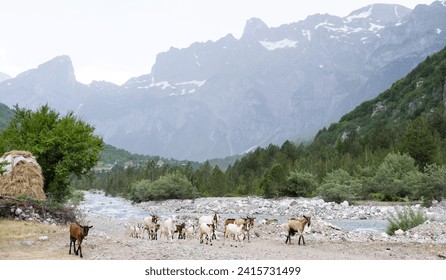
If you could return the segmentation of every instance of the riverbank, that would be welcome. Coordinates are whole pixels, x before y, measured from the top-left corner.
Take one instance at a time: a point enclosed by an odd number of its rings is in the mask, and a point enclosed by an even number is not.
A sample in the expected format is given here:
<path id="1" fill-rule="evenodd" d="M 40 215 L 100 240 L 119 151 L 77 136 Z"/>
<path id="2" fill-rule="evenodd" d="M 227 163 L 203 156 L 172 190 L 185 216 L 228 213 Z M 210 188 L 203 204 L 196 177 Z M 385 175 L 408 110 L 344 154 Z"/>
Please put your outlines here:
<path id="1" fill-rule="evenodd" d="M 256 197 L 240 198 L 202 198 L 194 200 L 172 200 L 134 204 L 124 199 L 107 197 L 99 192 L 87 192 L 84 200 L 79 207 L 82 213 L 79 218 L 82 223 L 87 223 L 93 226 L 83 245 L 84 259 L 99 260 L 142 260 L 146 259 L 161 260 L 168 259 L 201 260 L 229 259 L 252 260 L 388 260 L 440 260 L 446 257 L 446 227 L 445 220 L 446 204 L 440 203 L 428 208 L 413 206 L 426 214 L 429 218 L 428 222 L 406 232 L 391 237 L 381 231 L 347 231 L 329 222 L 332 218 L 360 220 L 385 218 L 385 214 L 394 213 L 399 205 L 360 205 L 336 204 L 317 199 L 303 199 L 287 198 L 271 200 Z M 174 215 L 178 222 L 192 220 L 203 212 L 209 214 L 216 210 L 222 217 L 229 216 L 237 217 L 248 214 L 257 218 L 252 232 L 251 241 L 231 246 L 229 241 L 223 242 L 222 235 L 222 220 L 217 231 L 219 239 L 214 241 L 212 246 L 199 243 L 197 236 L 184 240 L 175 239 L 172 243 L 164 239 L 152 240 L 129 237 L 129 227 L 142 222 L 142 217 L 154 213 L 160 215 Z M 53 225 L 55 231 L 23 240 L 0 242 L 0 259 L 80 259 L 76 256 L 68 254 L 69 244 L 68 225 Z M 312 216 L 311 227 L 307 227 L 304 234 L 306 246 L 297 246 L 297 236 L 292 237 L 293 245 L 285 244 L 283 221 L 289 218 L 303 214 Z"/>

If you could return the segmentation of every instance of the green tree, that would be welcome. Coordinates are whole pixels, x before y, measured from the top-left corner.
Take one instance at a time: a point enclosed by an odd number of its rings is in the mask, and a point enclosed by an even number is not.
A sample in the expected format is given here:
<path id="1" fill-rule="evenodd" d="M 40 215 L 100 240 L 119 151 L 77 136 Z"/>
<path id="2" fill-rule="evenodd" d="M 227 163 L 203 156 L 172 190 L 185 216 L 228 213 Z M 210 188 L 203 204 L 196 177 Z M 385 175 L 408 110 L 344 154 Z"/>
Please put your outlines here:
<path id="1" fill-rule="evenodd" d="M 211 194 L 214 196 L 224 196 L 228 195 L 227 190 L 227 186 L 226 177 L 225 175 L 218 166 L 215 166 L 212 172 L 211 178 L 210 180 Z"/>
<path id="2" fill-rule="evenodd" d="M 212 168 L 209 162 L 210 161 L 205 161 L 195 173 L 194 177 L 193 175 L 193 180 L 194 184 L 198 190 L 202 195 L 209 195 L 210 189 L 211 191 L 211 186 Z"/>
<path id="3" fill-rule="evenodd" d="M 26 150 L 31 152 L 35 156 L 41 167 L 44 178 L 44 191 L 57 201 L 63 201 L 69 195 L 69 180 L 71 175 L 81 176 L 89 173 L 99 160 L 99 154 L 103 146 L 102 138 L 93 134 L 95 129 L 90 125 L 75 117 L 72 111 L 62 118 L 46 104 L 34 111 L 15 106 L 16 114 L 7 128 L 1 133 L 0 138 L 3 138 L 5 150 Z"/>
<path id="4" fill-rule="evenodd" d="M 420 183 L 418 192 L 419 196 L 424 198 L 425 202 L 429 205 L 433 199 L 440 201 L 444 197 L 446 197 L 446 166 L 441 166 L 434 164 L 426 167 L 425 171 L 422 176 L 421 185 Z"/>
<path id="5" fill-rule="evenodd" d="M 286 187 L 287 195 L 296 196 L 309 197 L 313 195 L 316 190 L 317 186 L 317 182 L 315 177 L 311 173 L 303 171 L 302 172 L 298 171 L 294 171 L 290 173 L 287 179 Z"/>
<path id="6" fill-rule="evenodd" d="M 185 199 L 196 198 L 199 194 L 197 190 L 184 175 L 178 172 L 175 172 L 161 177 L 157 180 L 153 182 L 147 179 L 144 179 L 134 183 L 132 187 L 131 192 L 130 198 L 136 202 L 152 200 L 177 199 Z"/>
<path id="7" fill-rule="evenodd" d="M 318 193 L 326 200 L 338 202 L 339 203 L 345 200 L 349 200 L 353 199 L 356 193 L 357 193 L 361 186 L 360 180 L 353 177 L 347 172 L 341 169 L 336 170 L 327 174 L 318 189 Z"/>
<path id="8" fill-rule="evenodd" d="M 384 196 L 380 199 L 387 200 L 393 200 L 408 197 L 413 197 L 416 191 L 416 186 L 420 183 L 421 175 L 415 164 L 415 160 L 406 154 L 401 154 L 389 153 L 378 168 L 374 177 L 373 182 L 375 186 L 375 190 Z"/>
<path id="9" fill-rule="evenodd" d="M 286 176 L 285 171 L 282 165 L 278 163 L 274 164 L 270 171 L 265 174 L 264 179 L 261 184 L 261 188 L 263 192 L 266 197 L 277 197 L 283 194 L 284 194 L 285 183 L 286 181 Z"/>
<path id="10" fill-rule="evenodd" d="M 367 141 L 372 149 L 374 150 L 381 149 L 387 149 L 394 143 L 395 135 L 390 125 L 386 124 L 388 123 L 380 122 L 376 127 L 372 129 L 370 137 L 367 138 Z"/>
<path id="11" fill-rule="evenodd" d="M 420 117 L 411 122 L 408 126 L 404 134 L 402 141 L 402 151 L 407 153 L 416 160 L 418 166 L 421 170 L 429 164 L 431 164 L 434 157 L 436 148 L 434 138 L 425 121 Z"/>

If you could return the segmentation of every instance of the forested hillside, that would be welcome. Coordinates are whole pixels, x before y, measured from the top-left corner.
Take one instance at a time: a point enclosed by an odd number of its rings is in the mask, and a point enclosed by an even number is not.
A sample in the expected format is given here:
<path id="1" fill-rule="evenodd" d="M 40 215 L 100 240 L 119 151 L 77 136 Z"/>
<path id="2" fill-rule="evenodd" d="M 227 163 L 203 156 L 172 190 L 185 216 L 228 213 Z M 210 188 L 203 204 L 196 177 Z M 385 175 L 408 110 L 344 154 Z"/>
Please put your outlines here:
<path id="1" fill-rule="evenodd" d="M 10 121 L 11 121 L 14 114 L 14 111 L 4 104 L 0 103 L 0 131 L 6 128 Z"/>
<path id="2" fill-rule="evenodd" d="M 83 185 L 104 189 L 112 194 L 118 194 L 130 197 L 136 201 L 170 198 L 187 198 L 201 196 L 260 195 L 268 197 L 289 196 L 321 196 L 325 199 L 336 201 L 362 199 L 391 200 L 420 200 L 429 205 L 433 199 L 440 200 L 446 195 L 446 121 L 445 108 L 446 48 L 438 53 L 429 57 L 404 78 L 396 82 L 387 90 L 374 99 L 363 103 L 328 128 L 320 130 L 311 144 L 305 145 L 287 141 L 280 146 L 270 145 L 265 148 L 259 148 L 237 160 L 225 170 L 206 162 L 194 169 L 190 163 L 175 166 L 167 164 L 160 166 L 150 159 L 143 168 L 129 168 L 101 174 Z"/>

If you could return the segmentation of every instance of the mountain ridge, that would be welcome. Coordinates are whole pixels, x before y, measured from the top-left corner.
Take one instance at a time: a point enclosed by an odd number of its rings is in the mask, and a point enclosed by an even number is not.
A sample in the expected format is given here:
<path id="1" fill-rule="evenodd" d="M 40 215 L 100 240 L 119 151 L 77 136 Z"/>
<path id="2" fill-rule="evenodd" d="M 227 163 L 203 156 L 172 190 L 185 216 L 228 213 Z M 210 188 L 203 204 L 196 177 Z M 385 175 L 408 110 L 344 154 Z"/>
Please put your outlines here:
<path id="1" fill-rule="evenodd" d="M 242 37 L 237 40 L 230 34 L 214 42 L 194 43 L 183 49 L 172 48 L 158 55 L 150 73 L 131 78 L 121 86 L 100 82 L 85 85 L 65 79 L 67 86 L 63 89 L 50 87 L 58 83 L 44 83 L 39 80 L 27 86 L 11 87 L 18 80 L 12 79 L 0 83 L 0 101 L 10 106 L 17 103 L 32 107 L 42 101 L 63 112 L 71 110 L 94 125 L 107 143 L 136 153 L 199 161 L 239 154 L 256 147 L 280 143 L 286 140 L 309 139 L 322 127 L 334 122 L 363 101 L 372 98 L 389 87 L 394 81 L 402 77 L 427 56 L 441 49 L 446 43 L 445 32 L 440 29 L 446 25 L 446 9 L 439 0 L 429 5 L 418 5 L 412 10 L 396 5 L 371 5 L 354 11 L 344 18 L 319 14 L 308 16 L 305 20 L 270 28 L 259 19 L 248 20 Z M 374 8 L 384 10 L 379 17 L 372 17 Z"/>

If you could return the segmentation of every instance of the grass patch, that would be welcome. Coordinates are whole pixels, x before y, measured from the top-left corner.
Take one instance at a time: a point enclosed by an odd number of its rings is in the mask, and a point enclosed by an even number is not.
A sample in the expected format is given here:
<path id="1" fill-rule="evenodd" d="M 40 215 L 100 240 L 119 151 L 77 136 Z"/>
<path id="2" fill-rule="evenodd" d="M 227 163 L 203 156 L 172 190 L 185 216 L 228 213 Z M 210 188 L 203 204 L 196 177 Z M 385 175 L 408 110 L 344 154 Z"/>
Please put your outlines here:
<path id="1" fill-rule="evenodd" d="M 53 226 L 31 221 L 21 221 L 4 219 L 0 219 L 0 242 L 7 241 L 18 241 L 30 239 L 35 239 L 43 235 L 48 235 L 57 232 L 57 228 Z"/>
<path id="2" fill-rule="evenodd" d="M 406 231 L 419 225 L 424 223 L 428 218 L 423 214 L 421 210 L 415 211 L 411 207 L 406 207 L 401 211 L 397 211 L 396 214 L 387 219 L 389 223 L 387 228 L 386 233 L 390 235 L 394 235 L 396 230 L 400 229 Z"/>
<path id="3" fill-rule="evenodd" d="M 84 193 L 82 191 L 74 189 L 71 189 L 70 194 L 71 192 L 71 195 L 69 199 L 69 202 L 75 205 L 79 205 L 84 199 Z"/>

